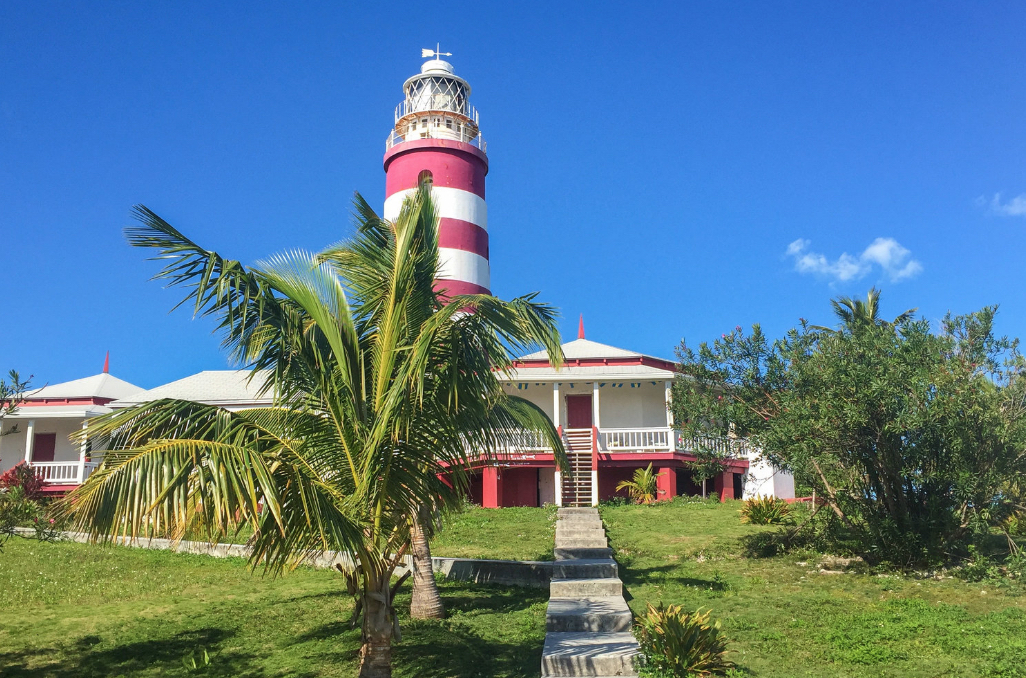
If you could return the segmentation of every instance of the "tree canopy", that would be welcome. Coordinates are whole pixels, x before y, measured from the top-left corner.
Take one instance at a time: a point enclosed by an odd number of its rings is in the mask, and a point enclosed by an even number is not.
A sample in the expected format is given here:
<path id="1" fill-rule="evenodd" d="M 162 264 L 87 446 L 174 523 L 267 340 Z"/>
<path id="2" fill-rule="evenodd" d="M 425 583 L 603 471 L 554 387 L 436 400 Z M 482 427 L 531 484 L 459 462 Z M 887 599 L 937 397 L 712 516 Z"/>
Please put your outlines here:
<path id="1" fill-rule="evenodd" d="M 729 425 L 758 444 L 769 461 L 794 473 L 799 483 L 814 489 L 830 508 L 833 539 L 870 558 L 909 566 L 952 558 L 1017 511 L 1022 511 L 1022 482 L 1026 468 L 1025 366 L 1016 341 L 994 334 L 995 306 L 963 316 L 947 315 L 937 329 L 906 311 L 892 323 L 879 320 L 872 291 L 869 305 L 834 302 L 841 324 L 836 331 L 802 325 L 771 342 L 756 324 L 748 334 L 739 328 L 695 350 L 682 344 L 679 350 L 680 374 L 674 385 L 674 406 L 679 425 L 690 431 L 725 433 Z"/>

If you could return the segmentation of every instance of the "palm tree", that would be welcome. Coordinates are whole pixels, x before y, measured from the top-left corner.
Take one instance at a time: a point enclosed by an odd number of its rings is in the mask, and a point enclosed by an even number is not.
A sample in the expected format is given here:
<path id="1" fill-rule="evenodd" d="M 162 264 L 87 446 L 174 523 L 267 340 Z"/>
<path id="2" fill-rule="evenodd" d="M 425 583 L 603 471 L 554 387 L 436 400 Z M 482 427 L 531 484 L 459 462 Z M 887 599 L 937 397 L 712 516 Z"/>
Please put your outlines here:
<path id="1" fill-rule="evenodd" d="M 245 523 L 253 527 L 251 563 L 276 574 L 295 566 L 315 552 L 340 551 L 352 560 L 346 583 L 357 598 L 353 625 L 362 611 L 361 677 L 391 676 L 391 642 L 400 635 L 394 604 L 393 573 L 409 549 L 423 507 L 450 507 L 466 489 L 468 465 L 501 452 L 506 442 L 525 429 L 542 432 L 564 469 L 567 461 L 557 432 L 544 412 L 527 401 L 504 394 L 494 372 L 511 367 L 511 353 L 541 344 L 557 365 L 563 360 L 553 309 L 527 296 L 505 302 L 486 294 L 441 298 L 432 288 L 438 269 L 437 216 L 426 190 L 408 198 L 395 222 L 383 221 L 358 194 L 355 201 L 356 232 L 352 239 L 317 254 L 294 250 L 248 268 L 195 244 L 144 206 L 134 210 L 141 225 L 125 230 L 131 245 L 155 249 L 166 265 L 156 277 L 189 290 L 184 300 L 199 314 L 217 317 L 224 345 L 233 361 L 251 369 L 251 379 L 273 397 L 273 405 L 236 412 L 184 400 L 158 400 L 92 420 L 87 435 L 108 448 L 100 468 L 62 505 L 66 514 L 96 541 L 165 531 L 177 539 L 198 516 L 214 536 L 232 532 Z"/>
<path id="2" fill-rule="evenodd" d="M 646 469 L 639 468 L 635 470 L 632 480 L 621 481 L 616 487 L 616 491 L 626 490 L 630 498 L 639 504 L 650 504 L 663 492 L 658 490 L 657 477 L 662 474 L 654 474 L 651 462 Z"/>
<path id="3" fill-rule="evenodd" d="M 896 325 L 911 319 L 917 309 L 913 308 L 907 310 L 898 316 L 890 323 L 879 318 L 879 303 L 882 291 L 874 287 L 868 292 L 866 301 L 845 296 L 830 300 L 835 315 L 841 322 L 841 326 L 851 331 L 860 327 L 878 325 Z M 811 329 L 826 332 L 835 332 L 836 330 L 824 326 L 814 325 Z"/>

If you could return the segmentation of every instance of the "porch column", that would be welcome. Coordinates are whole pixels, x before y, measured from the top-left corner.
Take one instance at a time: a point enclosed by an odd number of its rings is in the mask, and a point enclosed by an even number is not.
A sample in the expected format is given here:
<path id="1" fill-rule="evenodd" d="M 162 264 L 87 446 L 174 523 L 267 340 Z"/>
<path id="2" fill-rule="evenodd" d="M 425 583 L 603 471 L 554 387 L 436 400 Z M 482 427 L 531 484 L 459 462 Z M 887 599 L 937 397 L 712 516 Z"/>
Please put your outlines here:
<path id="1" fill-rule="evenodd" d="M 592 403 L 593 413 L 592 440 L 591 479 L 591 506 L 597 506 L 599 501 L 598 472 L 599 433 L 600 423 L 600 391 L 599 382 L 595 381 L 593 385 Z"/>
<path id="2" fill-rule="evenodd" d="M 482 495 L 482 505 L 486 508 L 497 508 L 502 506 L 503 497 L 502 494 L 502 481 L 499 467 L 493 466 L 487 466 L 483 468 L 482 477 L 483 488 Z"/>
<path id="3" fill-rule="evenodd" d="M 662 467 L 657 469 L 659 474 L 657 477 L 657 501 L 663 501 L 670 500 L 677 496 L 677 480 L 675 467 Z"/>
<path id="4" fill-rule="evenodd" d="M 85 435 L 88 424 L 88 419 L 84 419 L 82 425 L 83 439 L 80 445 L 80 454 L 78 468 L 77 480 L 78 484 L 82 484 L 85 479 L 85 467 L 88 445 Z"/>
<path id="5" fill-rule="evenodd" d="M 714 487 L 715 491 L 719 493 L 721 503 L 729 499 L 734 499 L 734 488 L 733 479 L 734 473 L 730 470 L 716 476 Z"/>
<path id="6" fill-rule="evenodd" d="M 672 404 L 672 381 L 666 380 L 664 384 L 665 391 L 664 395 L 666 410 L 666 420 L 669 431 L 668 438 L 668 450 L 671 452 L 675 451 L 676 445 L 673 416 L 671 408 Z"/>
<path id="7" fill-rule="evenodd" d="M 25 459 L 26 464 L 31 464 L 32 460 L 34 441 L 34 434 L 35 420 L 29 420 L 27 425 L 26 434 Z"/>
<path id="8" fill-rule="evenodd" d="M 553 383 L 553 425 L 558 429 L 561 427 L 561 422 L 559 383 Z"/>
<path id="9" fill-rule="evenodd" d="M 561 474 L 559 470 L 557 469 L 554 474 L 554 485 L 555 483 L 554 491 L 555 503 L 557 507 L 561 507 L 563 505 L 562 500 L 562 493 Z"/>

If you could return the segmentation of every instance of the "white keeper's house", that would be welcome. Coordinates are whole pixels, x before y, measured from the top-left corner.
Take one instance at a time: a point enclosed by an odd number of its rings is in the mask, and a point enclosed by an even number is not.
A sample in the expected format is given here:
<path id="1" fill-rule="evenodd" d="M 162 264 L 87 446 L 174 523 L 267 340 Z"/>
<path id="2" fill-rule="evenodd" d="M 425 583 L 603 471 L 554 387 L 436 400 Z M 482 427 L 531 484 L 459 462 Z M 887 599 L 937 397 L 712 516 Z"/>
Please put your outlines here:
<path id="1" fill-rule="evenodd" d="M 135 395 L 143 389 L 108 373 L 105 368 L 101 374 L 47 386 L 30 392 L 15 412 L 4 417 L 0 424 L 4 435 L 0 435 L 0 473 L 23 461 L 34 467 L 44 482 L 44 491 L 62 493 L 82 483 L 97 465 L 97 454 L 85 445 L 74 445 L 69 437 L 87 425 L 90 418 L 112 411 L 111 402 Z"/>

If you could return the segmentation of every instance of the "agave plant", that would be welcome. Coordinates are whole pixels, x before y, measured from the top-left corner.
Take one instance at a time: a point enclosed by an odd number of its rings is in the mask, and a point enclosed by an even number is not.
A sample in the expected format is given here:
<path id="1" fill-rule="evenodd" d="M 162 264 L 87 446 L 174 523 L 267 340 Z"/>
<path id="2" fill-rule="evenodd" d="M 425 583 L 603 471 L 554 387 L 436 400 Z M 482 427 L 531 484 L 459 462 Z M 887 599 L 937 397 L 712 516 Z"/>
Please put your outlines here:
<path id="1" fill-rule="evenodd" d="M 783 524 L 791 518 L 791 508 L 785 501 L 769 496 L 761 496 L 745 500 L 742 504 L 741 515 L 742 522 L 759 525 Z"/>
<path id="2" fill-rule="evenodd" d="M 617 492 L 625 490 L 634 502 L 640 504 L 651 504 L 662 492 L 658 490 L 658 474 L 654 473 L 651 462 L 646 469 L 639 468 L 635 470 L 632 480 L 621 481 L 616 487 Z"/>
<path id="3" fill-rule="evenodd" d="M 541 345 L 556 365 L 562 360 L 554 310 L 529 296 L 505 302 L 489 295 L 444 296 L 433 288 L 438 273 L 437 214 L 426 189 L 408 198 L 395 222 L 383 220 L 357 195 L 355 237 L 318 254 L 291 251 L 249 268 L 200 247 L 143 206 L 135 210 L 141 226 L 126 230 L 131 244 L 154 249 L 166 267 L 156 276 L 189 291 L 185 299 L 197 313 L 217 317 L 230 357 L 251 370 L 251 380 L 273 397 L 273 405 L 239 412 L 183 400 L 158 400 L 90 421 L 87 435 L 108 450 L 101 465 L 62 506 L 77 526 L 98 540 L 166 531 L 179 537 L 198 513 L 214 533 L 230 532 L 247 523 L 253 530 L 251 562 L 277 573 L 298 564 L 315 551 L 341 551 L 353 561 L 346 583 L 362 613 L 361 677 L 390 677 L 392 642 L 399 634 L 392 574 L 407 553 L 424 507 L 445 507 L 461 500 L 468 465 L 497 454 L 506 442 L 526 429 L 542 433 L 564 469 L 566 458 L 558 434 L 545 413 L 528 401 L 505 394 L 494 374 L 511 366 L 513 353 Z"/>
<path id="4" fill-rule="evenodd" d="M 665 606 L 660 602 L 657 607 L 648 603 L 647 612 L 636 619 L 636 632 L 647 666 L 662 674 L 679 678 L 702 676 L 724 675 L 736 665 L 727 658 L 727 642 L 718 621 L 710 623 L 711 611 L 686 612 L 678 605 Z"/>

